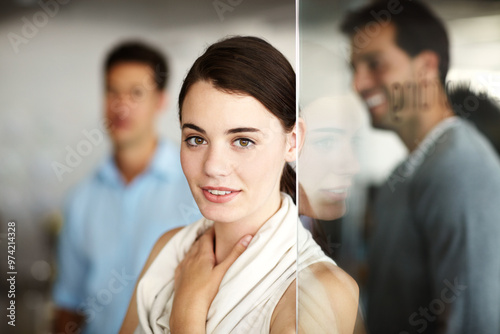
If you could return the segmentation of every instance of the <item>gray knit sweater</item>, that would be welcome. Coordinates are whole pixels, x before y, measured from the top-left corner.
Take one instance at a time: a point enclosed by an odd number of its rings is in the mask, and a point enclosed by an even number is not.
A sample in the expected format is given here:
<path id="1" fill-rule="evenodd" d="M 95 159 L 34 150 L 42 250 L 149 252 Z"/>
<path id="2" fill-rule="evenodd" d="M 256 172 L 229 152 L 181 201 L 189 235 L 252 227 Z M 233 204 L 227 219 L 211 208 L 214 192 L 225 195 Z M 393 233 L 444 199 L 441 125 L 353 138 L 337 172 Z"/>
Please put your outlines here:
<path id="1" fill-rule="evenodd" d="M 370 333 L 395 333 L 500 334 L 500 162 L 490 145 L 478 131 L 465 120 L 456 118 L 444 130 L 435 132 L 433 138 L 427 138 L 415 153 L 395 170 L 378 194 L 375 210 L 375 230 L 370 242 L 367 324 Z"/>

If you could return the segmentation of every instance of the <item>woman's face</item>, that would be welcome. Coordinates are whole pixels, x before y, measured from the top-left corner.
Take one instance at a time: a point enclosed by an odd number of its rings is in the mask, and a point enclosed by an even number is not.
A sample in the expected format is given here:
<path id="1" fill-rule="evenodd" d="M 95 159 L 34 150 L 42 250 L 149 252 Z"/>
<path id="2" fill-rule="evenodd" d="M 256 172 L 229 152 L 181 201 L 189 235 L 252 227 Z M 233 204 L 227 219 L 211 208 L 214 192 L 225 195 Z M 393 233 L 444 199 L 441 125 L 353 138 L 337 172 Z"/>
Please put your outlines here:
<path id="1" fill-rule="evenodd" d="M 340 97 L 338 98 L 322 98 L 315 101 L 305 108 L 303 112 L 307 127 L 305 142 L 299 158 L 299 181 L 301 185 L 300 208 L 301 213 L 317 219 L 332 220 L 341 217 L 346 211 L 346 200 L 353 176 L 360 168 L 354 152 L 354 147 L 359 135 L 359 131 L 363 124 L 362 110 L 363 106 L 353 98 Z"/>
<path id="2" fill-rule="evenodd" d="M 213 87 L 210 82 L 200 81 L 191 86 L 183 102 L 181 127 L 182 131 L 181 160 L 182 167 L 197 205 L 205 218 L 219 222 L 240 222 L 261 223 L 268 219 L 280 208 L 280 179 L 285 161 L 293 161 L 295 157 L 295 132 L 286 134 L 279 120 L 272 114 L 257 100 L 251 96 L 224 92 Z"/>

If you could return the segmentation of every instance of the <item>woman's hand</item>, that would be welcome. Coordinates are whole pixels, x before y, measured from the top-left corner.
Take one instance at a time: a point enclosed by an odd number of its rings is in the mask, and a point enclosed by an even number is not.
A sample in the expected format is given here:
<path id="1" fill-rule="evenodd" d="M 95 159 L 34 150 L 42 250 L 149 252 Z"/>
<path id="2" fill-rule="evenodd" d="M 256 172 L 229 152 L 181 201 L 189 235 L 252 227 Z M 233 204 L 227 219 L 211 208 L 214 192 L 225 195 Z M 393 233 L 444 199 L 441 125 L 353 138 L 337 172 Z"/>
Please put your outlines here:
<path id="1" fill-rule="evenodd" d="M 174 287 L 175 293 L 170 321 L 171 333 L 205 333 L 205 328 L 206 320 L 209 308 L 218 291 L 221 282 L 228 269 L 247 247 L 252 238 L 251 234 L 244 236 L 234 247 L 226 259 L 217 265 L 214 248 L 214 231 L 213 227 L 208 230 L 193 244 L 181 263 L 177 267 L 175 273 L 175 280 Z"/>

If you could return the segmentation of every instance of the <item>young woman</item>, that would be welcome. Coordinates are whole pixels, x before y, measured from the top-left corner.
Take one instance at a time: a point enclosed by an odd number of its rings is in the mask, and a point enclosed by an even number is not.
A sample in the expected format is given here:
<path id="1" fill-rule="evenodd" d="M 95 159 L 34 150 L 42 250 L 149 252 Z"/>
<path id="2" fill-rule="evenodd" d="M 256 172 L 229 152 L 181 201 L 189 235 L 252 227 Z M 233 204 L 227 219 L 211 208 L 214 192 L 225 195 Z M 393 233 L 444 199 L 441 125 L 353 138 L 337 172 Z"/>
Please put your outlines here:
<path id="1" fill-rule="evenodd" d="M 296 281 L 304 285 L 303 311 L 299 313 L 299 330 L 312 333 L 331 332 L 334 327 L 341 333 L 352 331 L 357 309 L 357 285 L 324 254 L 309 234 L 298 222 L 298 213 L 295 204 L 295 175 L 288 163 L 294 160 L 299 147 L 298 134 L 304 130 L 302 121 L 296 122 L 295 103 L 295 73 L 283 55 L 268 43 L 255 37 L 232 37 L 213 44 L 195 62 L 185 79 L 179 97 L 179 114 L 182 132 L 181 160 L 183 169 L 196 202 L 204 218 L 184 228 L 170 231 L 157 242 L 145 266 L 122 327 L 122 333 L 203 333 L 295 333 L 297 328 L 296 313 Z M 316 318 L 322 311 L 324 316 Z"/>

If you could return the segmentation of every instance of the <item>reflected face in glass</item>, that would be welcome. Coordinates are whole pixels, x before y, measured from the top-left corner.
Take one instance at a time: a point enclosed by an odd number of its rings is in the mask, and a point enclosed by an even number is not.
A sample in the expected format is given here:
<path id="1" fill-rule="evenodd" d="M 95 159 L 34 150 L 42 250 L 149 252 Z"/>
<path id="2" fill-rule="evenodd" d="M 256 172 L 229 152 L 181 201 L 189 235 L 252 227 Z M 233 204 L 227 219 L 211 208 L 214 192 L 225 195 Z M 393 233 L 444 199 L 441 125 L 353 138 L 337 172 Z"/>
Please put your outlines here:
<path id="1" fill-rule="evenodd" d="M 370 114 L 372 123 L 374 127 L 386 129 L 396 129 L 404 115 L 403 111 L 408 103 L 416 96 L 407 96 L 401 101 L 403 89 L 398 87 L 416 82 L 416 67 L 411 57 L 403 50 L 396 45 L 396 28 L 390 24 L 386 26 L 380 26 L 379 33 L 370 37 L 361 35 L 364 29 L 354 35 L 351 41 L 351 62 L 353 73 L 353 86 L 364 102 Z"/>
<path id="2" fill-rule="evenodd" d="M 153 72 L 148 65 L 136 62 L 123 62 L 115 65 L 110 68 L 106 77 L 105 115 L 110 136 L 115 144 L 120 146 L 133 144 L 154 132 L 154 124 L 155 118 L 163 103 L 163 93 L 158 90 L 154 81 Z"/>
<path id="3" fill-rule="evenodd" d="M 299 181 L 301 186 L 300 209 L 301 213 L 314 218 L 325 220 L 332 220 L 341 217 L 346 211 L 346 202 L 352 182 L 352 178 L 359 170 L 359 165 L 355 153 L 355 148 L 360 137 L 360 132 L 363 127 L 363 106 L 352 96 L 347 97 L 327 98 L 318 99 L 303 109 L 303 115 L 306 122 L 307 130 L 304 145 L 299 157 Z"/>
<path id="4" fill-rule="evenodd" d="M 181 164 L 194 198 L 203 216 L 211 220 L 224 223 L 261 223 L 271 217 L 279 208 L 281 200 L 279 189 L 281 175 L 285 161 L 293 161 L 295 152 L 289 152 L 292 134 L 286 134 L 278 119 L 272 114 L 257 100 L 251 96 L 224 92 L 213 87 L 211 83 L 199 81 L 190 88 L 183 103 L 182 110 L 182 125 Z"/>

